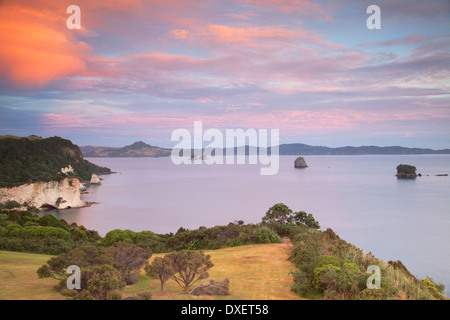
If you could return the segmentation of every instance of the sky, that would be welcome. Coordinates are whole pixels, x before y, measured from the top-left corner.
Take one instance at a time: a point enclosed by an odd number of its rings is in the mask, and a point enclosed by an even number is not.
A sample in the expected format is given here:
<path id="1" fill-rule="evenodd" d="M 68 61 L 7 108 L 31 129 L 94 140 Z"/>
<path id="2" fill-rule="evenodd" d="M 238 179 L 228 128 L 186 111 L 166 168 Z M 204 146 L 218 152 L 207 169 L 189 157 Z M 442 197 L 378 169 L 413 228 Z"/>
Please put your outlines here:
<path id="1" fill-rule="evenodd" d="M 177 142 L 171 141 L 171 133 L 178 128 L 192 129 L 195 121 L 202 121 L 204 128 L 280 129 L 280 143 L 302 143 L 332 147 L 366 145 L 420 147 L 438 149 L 450 148 L 450 0 L 369 0 L 314 1 L 310 0 L 106 0 L 2 0 L 0 7 L 0 134 L 51 136 L 62 136 L 79 145 L 124 146 L 141 140 L 153 145 L 172 148 Z M 81 12 L 81 29 L 69 29 L 67 7 L 77 4 Z M 372 4 L 380 8 L 381 29 L 369 29 L 365 23 L 371 15 L 366 9 Z"/>

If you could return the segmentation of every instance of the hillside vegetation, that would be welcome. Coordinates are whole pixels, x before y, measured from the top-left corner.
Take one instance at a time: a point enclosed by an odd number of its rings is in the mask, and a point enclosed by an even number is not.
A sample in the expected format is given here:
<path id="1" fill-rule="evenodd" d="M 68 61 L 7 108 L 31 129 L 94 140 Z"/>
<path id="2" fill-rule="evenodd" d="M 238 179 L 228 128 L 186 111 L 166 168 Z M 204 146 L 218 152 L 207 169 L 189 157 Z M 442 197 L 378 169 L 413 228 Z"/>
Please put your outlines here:
<path id="1" fill-rule="evenodd" d="M 195 230 L 180 229 L 174 234 L 156 234 L 150 231 L 112 230 L 102 237 L 96 232 L 74 224 L 70 225 L 49 215 L 38 217 L 29 212 L 9 211 L 0 212 L 0 248 L 4 250 L 57 254 L 33 270 L 45 283 L 53 283 L 58 292 L 70 299 L 122 299 L 129 296 L 140 299 L 200 299 L 188 293 L 198 285 L 211 280 L 229 282 L 228 295 L 208 296 L 207 299 L 295 299 L 299 298 L 353 300 L 365 299 L 400 300 L 444 300 L 444 286 L 428 278 L 420 279 L 414 277 L 400 261 L 385 262 L 343 240 L 330 229 L 321 232 L 319 224 L 312 215 L 303 211 L 295 212 L 281 202 L 268 209 L 260 224 L 246 224 L 240 220 L 225 226 L 201 227 Z M 66 288 L 66 267 L 77 264 L 81 270 L 81 290 L 70 290 Z M 21 264 L 3 263 L 0 255 L 1 276 L 7 284 L 9 277 L 16 280 L 13 269 Z M 380 271 L 380 287 L 368 289 L 369 267 L 377 267 Z M 189 281 L 179 280 L 188 275 Z"/>
<path id="2" fill-rule="evenodd" d="M 22 138 L 10 136 L 3 136 L 0 140 L 0 187 L 11 187 L 33 182 L 42 181 L 46 182 L 54 180 L 58 181 L 68 176 L 60 171 L 70 165 L 74 172 L 73 176 L 82 180 L 90 180 L 92 173 L 101 174 L 111 173 L 111 169 L 98 166 L 84 159 L 79 147 L 75 145 L 69 140 L 63 139 L 59 137 L 53 137 L 44 139 L 33 136 L 26 138 Z"/>

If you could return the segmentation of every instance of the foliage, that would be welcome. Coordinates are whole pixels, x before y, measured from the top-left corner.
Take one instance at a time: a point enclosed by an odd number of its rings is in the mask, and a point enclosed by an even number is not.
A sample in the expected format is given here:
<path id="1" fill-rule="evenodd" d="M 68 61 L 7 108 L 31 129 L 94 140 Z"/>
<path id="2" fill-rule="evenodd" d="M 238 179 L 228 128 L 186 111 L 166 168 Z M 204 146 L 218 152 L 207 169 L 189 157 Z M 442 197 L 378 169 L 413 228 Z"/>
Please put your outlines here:
<path id="1" fill-rule="evenodd" d="M 127 284 L 132 284 L 137 281 L 132 277 L 132 272 L 138 272 L 147 262 L 150 258 L 152 254 L 150 250 L 139 247 L 133 244 L 127 243 L 118 243 L 117 246 L 108 248 L 107 252 L 111 254 L 114 260 L 118 265 L 119 270 L 122 278 Z"/>
<path id="2" fill-rule="evenodd" d="M 261 219 L 264 223 L 268 223 L 276 226 L 293 225 L 291 224 L 299 225 L 303 225 L 311 228 L 320 229 L 320 224 L 314 218 L 311 214 L 306 213 L 305 211 L 293 212 L 289 207 L 282 203 L 278 203 L 273 206 L 267 211 L 265 216 Z"/>
<path id="3" fill-rule="evenodd" d="M 292 249 L 290 259 L 298 269 L 292 273 L 294 284 L 291 289 L 303 297 L 321 297 L 325 299 L 372 299 L 376 300 L 397 299 L 446 299 L 442 294 L 444 287 L 438 284 L 433 285 L 426 279 L 420 281 L 413 276 L 409 272 L 400 261 L 386 263 L 381 260 L 374 258 L 372 254 L 366 254 L 351 244 L 341 239 L 330 229 L 319 231 L 312 228 L 299 228 L 297 234 L 293 237 L 295 245 Z M 369 290 L 366 286 L 367 279 L 371 275 L 365 271 L 371 265 L 376 265 L 380 267 L 381 277 L 381 288 Z"/>
<path id="4" fill-rule="evenodd" d="M 97 245 L 90 245 L 79 247 L 71 251 L 52 258 L 44 265 L 37 270 L 37 273 L 40 278 L 53 278 L 61 281 L 58 287 L 62 295 L 72 299 L 79 299 L 83 300 L 94 299 L 122 299 L 116 290 L 123 288 L 129 280 L 132 272 L 137 272 L 147 261 L 152 254 L 144 249 L 132 244 L 125 244 L 121 243 L 116 247 L 111 247 L 107 248 Z M 68 276 L 66 270 L 69 265 L 75 265 L 79 267 L 81 271 L 81 289 L 77 290 L 73 290 L 65 289 Z"/>
<path id="5" fill-rule="evenodd" d="M 39 253 L 58 254 L 67 252 L 79 246 L 97 242 L 101 238 L 97 231 L 88 230 L 82 226 L 78 226 L 75 224 L 69 225 L 63 220 L 57 220 L 54 216 L 47 214 L 40 217 L 28 211 L 17 211 L 4 211 L 0 214 L 3 218 L 0 221 L 0 249 L 14 251 L 23 251 Z"/>
<path id="6" fill-rule="evenodd" d="M 267 211 L 265 216 L 261 219 L 264 221 L 269 222 L 274 222 L 279 224 L 283 224 L 292 223 L 292 215 L 292 211 L 289 207 L 282 203 L 278 203 L 273 206 Z"/>
<path id="7" fill-rule="evenodd" d="M 280 238 L 278 234 L 273 230 L 269 228 L 265 227 L 261 227 L 255 230 L 255 242 L 258 243 L 275 243 L 280 241 Z"/>
<path id="8" fill-rule="evenodd" d="M 162 258 L 158 257 L 153 260 L 151 264 L 146 265 L 144 269 L 146 273 L 146 275 L 152 278 L 158 278 L 161 283 L 161 293 L 165 292 L 164 291 L 164 284 L 175 274 L 175 270 L 172 263 L 172 259 L 166 256 Z"/>
<path id="9" fill-rule="evenodd" d="M 95 165 L 84 159 L 78 146 L 74 145 L 71 141 L 57 137 L 42 139 L 31 139 L 23 138 L 19 139 L 9 138 L 0 139 L 0 187 L 11 187 L 39 181 L 59 181 L 64 178 L 70 176 L 61 172 L 61 168 L 67 167 L 71 165 L 75 173 L 74 177 L 84 180 L 89 180 L 93 172 L 97 174 L 111 173 L 110 169 Z"/>
<path id="10" fill-rule="evenodd" d="M 21 205 L 17 202 L 13 200 L 9 200 L 11 201 L 7 201 L 4 203 L 0 203 L 0 209 L 10 209 L 19 208 Z"/>
<path id="11" fill-rule="evenodd" d="M 396 169 L 397 169 L 397 174 L 404 174 L 415 175 L 416 173 L 416 167 L 411 165 L 403 164 L 399 164 L 401 165 L 398 165 Z"/>
<path id="12" fill-rule="evenodd" d="M 438 284 L 434 282 L 431 278 L 428 277 L 421 280 L 420 281 L 421 285 L 427 289 L 433 296 L 436 299 L 441 300 L 445 300 L 446 298 L 443 294 L 445 287 L 443 284 Z"/>
<path id="13" fill-rule="evenodd" d="M 207 271 L 214 266 L 210 259 L 210 255 L 206 255 L 201 251 L 197 251 L 183 250 L 178 252 L 174 252 L 167 255 L 168 260 L 169 259 L 174 271 L 172 278 L 174 280 L 185 290 L 185 294 L 189 292 L 189 287 L 199 280 L 207 278 L 209 275 Z"/>

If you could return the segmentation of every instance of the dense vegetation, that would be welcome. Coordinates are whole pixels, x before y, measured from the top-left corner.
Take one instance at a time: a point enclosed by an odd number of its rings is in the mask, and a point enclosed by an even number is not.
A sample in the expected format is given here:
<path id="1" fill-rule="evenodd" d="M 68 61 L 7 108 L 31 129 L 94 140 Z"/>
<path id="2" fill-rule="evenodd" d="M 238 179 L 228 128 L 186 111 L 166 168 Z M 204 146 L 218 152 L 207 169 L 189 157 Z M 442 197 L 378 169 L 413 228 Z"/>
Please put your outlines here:
<path id="1" fill-rule="evenodd" d="M 187 293 L 197 281 L 208 277 L 208 269 L 213 268 L 213 262 L 200 250 L 213 249 L 259 243 L 277 243 L 283 237 L 288 237 L 294 245 L 289 259 L 296 267 L 296 271 L 292 272 L 294 283 L 292 290 L 303 297 L 319 299 L 447 299 L 443 294 L 444 286 L 428 278 L 420 280 L 414 277 L 400 261 L 386 263 L 370 254 L 366 254 L 351 244 L 341 239 L 330 229 L 321 232 L 319 224 L 312 215 L 302 211 L 294 212 L 284 204 L 278 203 L 268 209 L 260 224 L 245 224 L 241 221 L 211 228 L 201 227 L 195 230 L 180 228 L 176 234 L 156 234 L 150 231 L 112 230 L 102 238 L 95 232 L 74 224 L 69 225 L 63 220 L 58 220 L 49 214 L 39 217 L 27 211 L 22 212 L 11 210 L 0 211 L 0 249 L 7 250 L 58 254 L 37 271 L 41 278 L 50 277 L 61 280 L 57 290 L 70 299 L 122 299 L 119 290 L 125 286 L 138 281 L 137 272 L 143 268 L 148 276 L 161 280 L 161 292 L 163 292 L 165 282 L 171 279 L 180 285 Z M 66 290 L 66 281 L 69 276 L 65 271 L 69 265 L 78 265 L 81 269 L 81 290 Z M 370 274 L 366 272 L 369 266 L 379 266 L 381 273 L 381 289 L 368 289 L 367 285 Z M 153 253 L 169 253 L 162 258 L 157 258 L 149 265 L 148 260 Z M 149 299 L 152 295 L 147 292 L 136 299 Z"/>
<path id="2" fill-rule="evenodd" d="M 147 250 L 131 244 L 121 243 L 114 247 L 106 247 L 92 245 L 82 246 L 71 251 L 52 258 L 46 264 L 39 268 L 37 272 L 40 278 L 46 278 L 50 277 L 61 281 L 56 288 L 61 294 L 71 299 L 82 300 L 116 300 L 122 298 L 118 291 L 126 285 L 135 283 L 137 280 L 133 275 L 143 266 L 147 264 L 147 260 L 151 257 L 151 252 Z M 67 281 L 69 276 L 66 271 L 67 267 L 73 265 L 79 267 L 81 272 L 79 286 L 76 290 L 67 289 Z M 151 295 L 149 293 L 141 298 L 149 299 Z"/>
<path id="3" fill-rule="evenodd" d="M 40 181 L 50 181 L 54 180 L 58 181 L 67 176 L 61 173 L 61 168 L 65 168 L 71 165 L 74 172 L 74 177 L 84 180 L 90 180 L 92 173 L 101 174 L 111 173 L 110 169 L 95 165 L 84 159 L 78 146 L 74 145 L 71 141 L 57 137 L 43 139 L 37 138 L 33 139 L 27 138 L 4 138 L 0 139 L 0 187 L 9 187 Z"/>
<path id="4" fill-rule="evenodd" d="M 443 294 L 444 285 L 434 283 L 432 279 L 427 278 L 420 280 L 415 278 L 400 261 L 389 261 L 388 263 L 376 258 L 371 254 L 366 254 L 351 244 L 341 239 L 330 229 L 323 232 L 309 228 L 298 228 L 292 235 L 295 245 L 291 254 L 291 260 L 299 269 L 293 273 L 294 283 L 292 290 L 305 297 L 329 299 L 402 300 L 422 300 L 447 299 Z M 366 282 L 371 274 L 367 272 L 369 266 L 376 266 L 380 267 L 381 281 L 380 289 L 369 289 Z"/>
<path id="5" fill-rule="evenodd" d="M 411 165 L 403 164 L 399 164 L 401 165 L 398 165 L 396 169 L 397 169 L 397 174 L 415 175 L 416 173 L 416 167 Z"/>
<path id="6" fill-rule="evenodd" d="M 88 244 L 96 244 L 101 238 L 97 231 L 88 230 L 83 226 L 78 226 L 75 222 L 69 225 L 66 221 L 56 219 L 54 216 L 47 214 L 42 217 L 37 216 L 29 211 L 4 210 L 0 212 L 0 250 L 18 251 L 53 254 L 59 254 L 68 252 L 77 247 Z"/>

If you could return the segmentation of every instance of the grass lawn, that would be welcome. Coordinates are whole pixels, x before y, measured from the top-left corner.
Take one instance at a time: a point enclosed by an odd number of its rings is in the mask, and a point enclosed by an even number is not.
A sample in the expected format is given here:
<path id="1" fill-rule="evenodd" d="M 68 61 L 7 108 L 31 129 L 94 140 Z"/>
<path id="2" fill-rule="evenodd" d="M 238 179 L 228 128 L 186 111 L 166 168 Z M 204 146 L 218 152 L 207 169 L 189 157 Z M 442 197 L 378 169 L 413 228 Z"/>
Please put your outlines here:
<path id="1" fill-rule="evenodd" d="M 48 300 L 63 299 L 65 298 L 52 289 L 59 282 L 52 279 L 39 279 L 36 270 L 48 261 L 52 257 L 48 255 L 24 253 L 18 252 L 0 251 L 0 300 Z"/>
<path id="2" fill-rule="evenodd" d="M 158 279 L 150 279 L 142 273 L 140 283 L 126 287 L 123 291 L 124 296 L 131 296 L 141 292 L 148 291 L 152 293 L 152 299 L 175 299 L 179 300 L 190 299 L 239 299 L 284 300 L 294 300 L 301 299 L 290 290 L 293 280 L 289 272 L 293 270 L 293 265 L 287 260 L 289 252 L 289 244 L 282 243 L 278 244 L 269 244 L 249 245 L 215 250 L 203 251 L 207 254 L 210 254 L 214 267 L 209 270 L 210 277 L 195 284 L 194 287 L 201 283 L 209 283 L 208 278 L 217 281 L 221 281 L 228 277 L 230 281 L 230 296 L 209 296 L 198 297 L 184 294 L 182 289 L 173 279 L 166 282 L 164 295 L 160 296 L 160 283 Z M 155 254 L 152 258 L 164 255 L 162 254 Z"/>
<path id="3" fill-rule="evenodd" d="M 182 288 L 173 280 L 167 281 L 165 285 L 165 294 L 160 296 L 160 283 L 158 279 L 149 279 L 142 271 L 139 283 L 125 287 L 122 291 L 124 297 L 135 295 L 140 292 L 152 292 L 152 299 L 173 299 L 182 300 L 205 299 L 234 299 L 265 300 L 278 299 L 282 300 L 301 299 L 289 290 L 293 282 L 292 277 L 289 273 L 294 267 L 287 259 L 289 252 L 289 244 L 285 243 L 279 244 L 268 244 L 250 245 L 214 250 L 205 251 L 206 254 L 210 254 L 214 267 L 209 271 L 210 278 L 220 282 L 226 278 L 230 279 L 230 296 L 208 296 L 198 297 L 184 294 Z M 58 281 L 51 279 L 39 279 L 36 273 L 37 269 L 44 264 L 52 257 L 48 255 L 17 252 L 0 251 L 0 300 L 8 299 L 19 300 L 53 300 L 65 298 L 53 290 Z M 193 285 L 210 282 L 206 279 Z M 155 254 L 153 258 L 164 254 Z"/>

